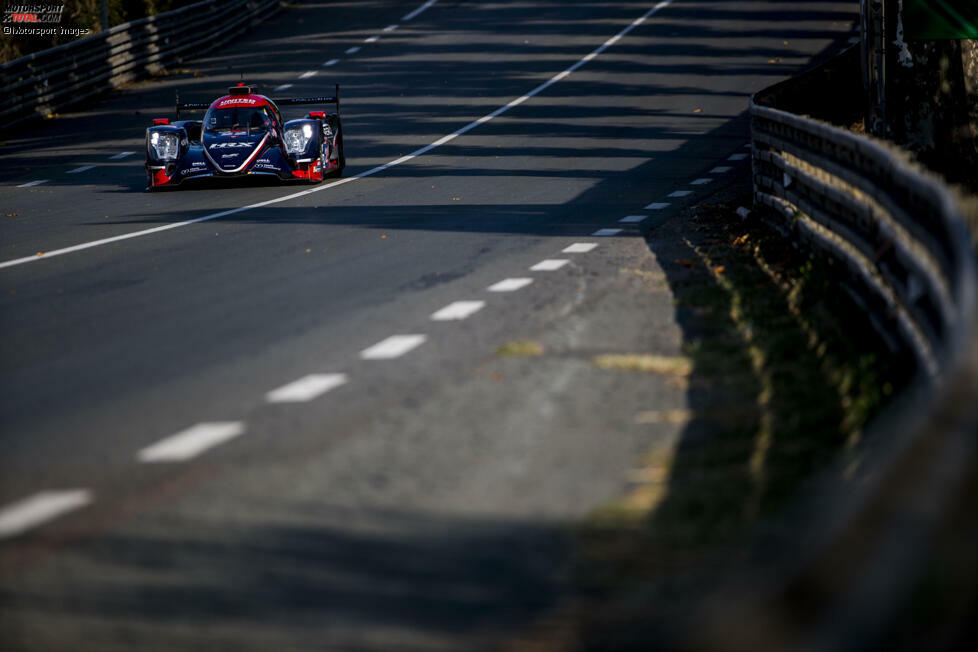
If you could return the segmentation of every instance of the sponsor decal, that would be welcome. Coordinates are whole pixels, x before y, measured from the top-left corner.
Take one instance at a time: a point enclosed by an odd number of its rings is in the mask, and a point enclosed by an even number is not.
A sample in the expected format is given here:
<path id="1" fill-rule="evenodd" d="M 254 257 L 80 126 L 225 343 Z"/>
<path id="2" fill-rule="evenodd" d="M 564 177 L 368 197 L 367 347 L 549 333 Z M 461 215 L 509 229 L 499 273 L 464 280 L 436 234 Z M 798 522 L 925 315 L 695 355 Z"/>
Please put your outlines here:
<path id="1" fill-rule="evenodd" d="M 206 167 L 206 163 L 204 162 L 200 161 L 198 162 L 193 162 L 192 165 L 194 167 Z"/>
<path id="2" fill-rule="evenodd" d="M 230 154 L 225 154 L 220 157 L 223 159 L 236 158 L 241 154 L 239 153 L 232 153 Z"/>
<path id="3" fill-rule="evenodd" d="M 217 143 L 209 147 L 210 150 L 222 149 L 231 148 L 251 148 L 255 143 L 237 142 L 226 142 L 224 143 Z"/>
<path id="4" fill-rule="evenodd" d="M 258 101 L 254 99 L 250 98 L 230 98 L 221 101 L 218 105 L 220 107 L 236 105 L 254 105 L 258 103 Z"/>

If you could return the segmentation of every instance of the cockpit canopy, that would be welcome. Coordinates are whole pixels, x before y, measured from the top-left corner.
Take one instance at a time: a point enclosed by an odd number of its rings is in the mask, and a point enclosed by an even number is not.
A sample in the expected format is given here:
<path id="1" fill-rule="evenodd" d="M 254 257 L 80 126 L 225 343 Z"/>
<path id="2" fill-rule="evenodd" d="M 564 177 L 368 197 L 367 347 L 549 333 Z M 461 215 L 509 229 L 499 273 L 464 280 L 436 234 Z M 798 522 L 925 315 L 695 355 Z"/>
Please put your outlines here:
<path id="1" fill-rule="evenodd" d="M 224 108 L 210 108 L 204 116 L 203 129 L 205 133 L 212 133 L 230 131 L 267 131 L 275 122 L 274 115 L 268 107 L 264 106 L 253 107 L 247 106 L 235 106 Z"/>

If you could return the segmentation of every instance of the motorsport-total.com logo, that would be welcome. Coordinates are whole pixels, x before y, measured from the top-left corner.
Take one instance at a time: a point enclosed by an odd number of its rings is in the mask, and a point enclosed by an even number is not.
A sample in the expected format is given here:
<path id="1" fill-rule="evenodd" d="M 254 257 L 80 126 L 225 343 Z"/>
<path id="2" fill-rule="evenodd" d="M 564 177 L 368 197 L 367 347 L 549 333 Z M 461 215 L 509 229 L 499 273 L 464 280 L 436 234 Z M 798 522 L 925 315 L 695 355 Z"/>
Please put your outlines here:
<path id="1" fill-rule="evenodd" d="M 10 36 L 84 36 L 89 34 L 91 30 L 84 28 L 64 27 L 60 25 L 64 10 L 64 4 L 35 4 L 15 4 L 4 7 L 3 12 L 3 34 Z"/>

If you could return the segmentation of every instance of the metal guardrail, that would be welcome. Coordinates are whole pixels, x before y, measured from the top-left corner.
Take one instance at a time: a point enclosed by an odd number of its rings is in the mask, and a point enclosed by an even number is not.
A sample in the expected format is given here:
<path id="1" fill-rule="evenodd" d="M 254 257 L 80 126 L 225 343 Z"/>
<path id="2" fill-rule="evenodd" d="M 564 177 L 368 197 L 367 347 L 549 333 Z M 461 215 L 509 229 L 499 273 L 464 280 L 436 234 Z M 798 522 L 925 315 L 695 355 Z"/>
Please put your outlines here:
<path id="1" fill-rule="evenodd" d="M 760 104 L 756 98 L 751 102 L 755 203 L 775 210 L 782 218 L 782 226 L 849 268 L 856 293 L 864 300 L 878 330 L 914 352 L 919 366 L 937 381 L 974 330 L 976 298 L 976 262 L 966 209 L 952 190 L 937 176 L 912 163 L 904 152 L 887 143 L 821 122 Z"/>
<path id="2" fill-rule="evenodd" d="M 927 573 L 929 548 L 965 495 L 978 453 L 978 218 L 974 200 L 966 200 L 936 175 L 915 164 L 905 152 L 886 142 L 785 110 L 820 103 L 809 83 L 813 78 L 839 75 L 850 65 L 844 54 L 806 79 L 794 78 L 758 93 L 751 101 L 754 203 L 768 223 L 834 261 L 842 279 L 868 319 L 897 354 L 911 352 L 921 373 L 868 428 L 861 468 L 853 477 L 844 461 L 814 482 L 794 513 L 754 543 L 758 550 L 782 550 L 781 555 L 755 566 L 708 607 L 692 648 L 734 652 L 759 649 L 850 650 L 878 649 L 910 603 L 915 584 Z M 835 85 L 832 98 L 853 97 Z"/>
<path id="3" fill-rule="evenodd" d="M 139 78 L 152 74 L 189 56 L 195 56 L 223 45 L 249 27 L 265 19 L 280 8 L 280 0 L 205 0 L 173 11 L 119 25 L 107 31 L 23 57 L 0 65 L 0 86 L 3 90 L 4 103 L 0 113 L 0 129 L 5 129 L 35 117 L 43 117 Z"/>

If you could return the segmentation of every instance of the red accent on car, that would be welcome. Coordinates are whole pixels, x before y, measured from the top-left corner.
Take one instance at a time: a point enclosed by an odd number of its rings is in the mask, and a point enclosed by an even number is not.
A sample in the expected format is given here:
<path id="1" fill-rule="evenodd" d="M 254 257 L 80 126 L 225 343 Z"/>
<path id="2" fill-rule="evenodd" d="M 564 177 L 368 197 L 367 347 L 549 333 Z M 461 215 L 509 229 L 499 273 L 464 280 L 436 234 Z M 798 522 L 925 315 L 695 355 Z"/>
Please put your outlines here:
<path id="1" fill-rule="evenodd" d="M 167 118 L 157 118 L 153 119 L 153 124 L 156 125 L 169 125 L 170 123 L 169 119 Z"/>
<path id="2" fill-rule="evenodd" d="M 323 170 L 318 160 L 311 163 L 300 163 L 298 169 L 293 170 L 292 173 L 295 178 L 302 179 L 307 179 L 311 181 L 319 181 L 323 180 Z"/>
<path id="3" fill-rule="evenodd" d="M 326 118 L 326 111 L 313 111 L 308 114 L 309 118 L 317 118 L 325 120 Z"/>
<path id="4" fill-rule="evenodd" d="M 167 184 L 171 181 L 172 177 L 165 174 L 165 170 L 160 169 L 153 172 L 150 183 L 154 187 Z"/>
<path id="5" fill-rule="evenodd" d="M 244 86 L 244 82 L 238 82 L 237 85 L 238 87 L 242 87 Z"/>

